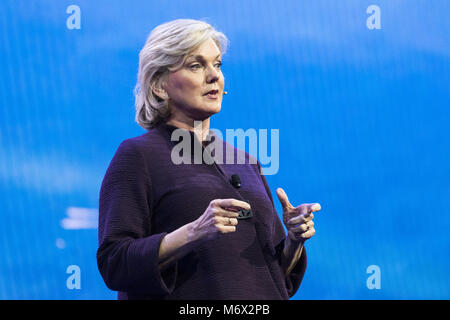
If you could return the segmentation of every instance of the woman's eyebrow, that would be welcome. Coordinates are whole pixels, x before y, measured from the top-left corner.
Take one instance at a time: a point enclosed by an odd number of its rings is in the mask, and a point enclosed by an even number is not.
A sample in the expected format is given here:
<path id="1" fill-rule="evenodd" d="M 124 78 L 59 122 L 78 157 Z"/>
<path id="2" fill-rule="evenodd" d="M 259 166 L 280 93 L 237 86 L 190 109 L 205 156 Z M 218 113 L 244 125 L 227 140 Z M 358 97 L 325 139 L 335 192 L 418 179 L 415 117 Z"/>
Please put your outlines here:
<path id="1" fill-rule="evenodd" d="M 197 60 L 201 61 L 205 61 L 205 58 L 201 55 L 191 55 L 190 57 L 189 55 L 187 59 L 192 58 L 192 57 L 196 59 Z M 218 59 L 221 55 L 220 53 L 219 56 L 218 54 L 214 60 Z"/>

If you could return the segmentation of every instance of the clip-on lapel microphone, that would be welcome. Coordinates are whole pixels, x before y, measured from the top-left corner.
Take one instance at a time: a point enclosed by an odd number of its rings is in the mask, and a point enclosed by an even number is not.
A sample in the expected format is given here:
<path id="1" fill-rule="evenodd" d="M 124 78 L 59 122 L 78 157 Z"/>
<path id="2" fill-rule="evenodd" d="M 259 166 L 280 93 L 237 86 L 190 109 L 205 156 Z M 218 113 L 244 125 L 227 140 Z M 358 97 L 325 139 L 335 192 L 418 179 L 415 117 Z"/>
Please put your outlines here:
<path id="1" fill-rule="evenodd" d="M 250 210 L 240 209 L 239 212 L 239 216 L 236 218 L 240 220 L 247 219 L 251 218 L 253 215 L 251 208 Z M 233 174 L 230 181 L 233 186 L 238 189 L 241 185 L 241 181 L 239 175 L 237 174 Z M 249 200 L 244 200 L 246 199 L 242 200 L 250 204 Z"/>

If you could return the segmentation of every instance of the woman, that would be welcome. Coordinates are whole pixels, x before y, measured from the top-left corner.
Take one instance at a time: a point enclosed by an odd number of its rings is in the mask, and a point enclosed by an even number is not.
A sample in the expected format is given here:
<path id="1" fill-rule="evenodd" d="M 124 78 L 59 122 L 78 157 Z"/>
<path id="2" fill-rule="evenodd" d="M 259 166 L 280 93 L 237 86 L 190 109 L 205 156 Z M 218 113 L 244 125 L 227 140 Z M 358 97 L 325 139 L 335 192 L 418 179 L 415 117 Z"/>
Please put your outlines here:
<path id="1" fill-rule="evenodd" d="M 107 287 L 118 292 L 118 299 L 287 299 L 297 291 L 306 269 L 306 254 L 302 244 L 315 234 L 312 212 L 320 209 L 320 204 L 305 204 L 293 207 L 281 187 L 276 191 L 283 208 L 283 221 L 288 231 L 287 237 L 275 209 L 270 191 L 260 165 L 247 153 L 237 149 L 220 139 L 213 131 L 209 131 L 210 117 L 220 111 L 224 86 L 224 77 L 220 68 L 222 56 L 225 52 L 228 39 L 205 22 L 188 19 L 179 19 L 160 25 L 153 30 L 140 54 L 138 81 L 136 88 L 136 120 L 147 132 L 140 136 L 122 141 L 105 175 L 100 192 L 99 213 L 99 246 L 97 254 L 98 267 Z M 234 161 L 239 157 L 245 157 L 245 164 L 225 163 L 212 151 L 213 163 L 188 164 L 174 164 L 172 151 L 174 147 L 173 133 L 181 130 L 204 151 L 212 140 L 222 147 L 223 155 L 233 151 Z M 239 189 L 228 182 L 234 174 L 242 178 Z M 242 220 L 238 213 L 244 210 L 251 211 L 252 217 Z M 194 121 L 200 121 L 201 131 L 194 130 Z"/>

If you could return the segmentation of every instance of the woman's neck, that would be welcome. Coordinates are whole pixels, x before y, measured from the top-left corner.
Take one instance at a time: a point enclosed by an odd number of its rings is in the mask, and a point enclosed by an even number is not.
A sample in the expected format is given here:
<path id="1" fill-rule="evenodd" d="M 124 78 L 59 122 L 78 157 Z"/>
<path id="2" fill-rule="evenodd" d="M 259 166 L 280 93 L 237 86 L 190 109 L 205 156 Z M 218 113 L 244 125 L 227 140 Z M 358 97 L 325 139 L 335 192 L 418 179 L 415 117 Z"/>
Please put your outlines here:
<path id="1" fill-rule="evenodd" d="M 202 121 L 201 120 L 185 119 L 180 119 L 172 118 L 167 121 L 167 124 L 169 124 L 179 128 L 188 130 L 194 132 L 199 140 L 200 141 L 205 141 L 209 133 L 210 119 L 211 118 L 208 118 Z"/>

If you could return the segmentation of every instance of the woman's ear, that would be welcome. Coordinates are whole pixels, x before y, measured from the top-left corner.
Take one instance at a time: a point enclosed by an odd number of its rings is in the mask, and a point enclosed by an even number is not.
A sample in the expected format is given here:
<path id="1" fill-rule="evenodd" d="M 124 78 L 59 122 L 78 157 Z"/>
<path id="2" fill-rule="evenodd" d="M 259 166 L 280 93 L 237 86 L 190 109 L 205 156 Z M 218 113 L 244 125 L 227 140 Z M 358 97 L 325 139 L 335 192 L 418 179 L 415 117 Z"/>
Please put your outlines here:
<path id="1" fill-rule="evenodd" d="M 161 99 L 163 100 L 167 100 L 168 98 L 167 92 L 163 89 L 159 87 L 152 87 L 152 89 L 153 93 Z"/>

